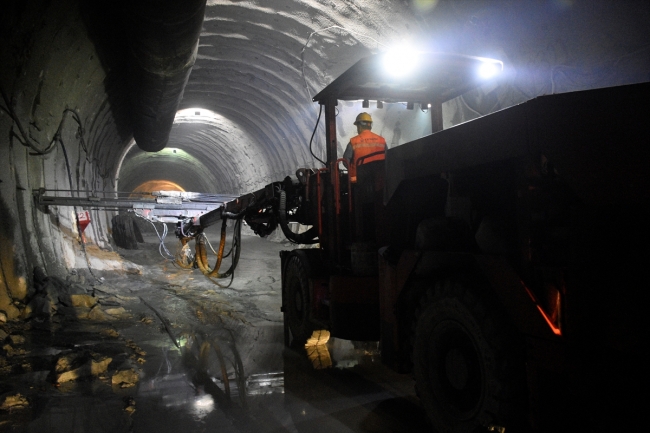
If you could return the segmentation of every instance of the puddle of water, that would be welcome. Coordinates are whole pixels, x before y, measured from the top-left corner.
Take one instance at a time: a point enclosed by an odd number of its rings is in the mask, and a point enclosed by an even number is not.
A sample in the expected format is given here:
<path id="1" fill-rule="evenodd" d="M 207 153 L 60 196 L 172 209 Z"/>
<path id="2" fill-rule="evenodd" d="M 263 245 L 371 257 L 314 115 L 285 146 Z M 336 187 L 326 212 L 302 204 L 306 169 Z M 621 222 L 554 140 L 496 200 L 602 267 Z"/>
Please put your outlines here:
<path id="1" fill-rule="evenodd" d="M 125 348 L 125 341 L 132 341 L 146 353 L 144 363 L 135 367 L 141 369 L 139 382 L 133 387 L 116 389 L 96 378 L 69 383 L 59 388 L 51 386 L 31 402 L 29 431 L 132 432 L 179 432 L 210 431 L 246 433 L 251 432 L 378 432 L 424 431 L 410 427 L 410 419 L 417 419 L 417 405 L 412 402 L 412 384 L 409 378 L 393 376 L 386 379 L 385 370 L 379 363 L 379 351 L 376 343 L 362 343 L 332 338 L 312 350 L 317 356 L 310 358 L 307 350 L 289 350 L 284 347 L 279 295 L 269 292 L 268 286 L 279 287 L 279 281 L 259 276 L 260 267 L 258 262 L 251 266 L 250 286 L 232 289 L 232 296 L 206 285 L 202 276 L 192 284 L 182 281 L 175 285 L 164 279 L 144 281 L 147 276 L 116 281 L 114 287 L 104 287 L 119 303 L 130 308 L 133 318 L 129 321 L 111 323 L 116 335 L 90 336 L 87 332 L 105 331 L 106 324 L 65 325 L 60 335 L 66 344 L 53 351 L 33 352 L 53 359 L 61 349 L 97 351 L 112 356 L 116 363 L 129 362 L 135 350 Z M 140 295 L 168 320 L 173 337 L 162 327 L 160 318 L 140 301 Z M 35 364 L 30 382 L 43 382 L 44 369 Z M 246 295 L 268 294 L 270 301 Z M 128 403 L 132 401 L 134 411 L 127 412 Z M 179 349 L 172 344 L 172 338 L 178 341 Z M 43 347 L 53 347 L 48 339 Z"/>

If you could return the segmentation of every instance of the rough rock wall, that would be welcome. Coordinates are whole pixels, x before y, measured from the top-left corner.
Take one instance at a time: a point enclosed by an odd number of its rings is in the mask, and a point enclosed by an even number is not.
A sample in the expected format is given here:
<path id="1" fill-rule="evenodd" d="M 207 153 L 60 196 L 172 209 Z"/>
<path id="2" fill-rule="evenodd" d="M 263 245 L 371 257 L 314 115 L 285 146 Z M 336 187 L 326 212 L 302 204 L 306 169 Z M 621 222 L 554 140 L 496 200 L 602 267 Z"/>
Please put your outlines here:
<path id="1" fill-rule="evenodd" d="M 73 208 L 51 206 L 48 213 L 35 208 L 31 190 L 41 188 L 56 189 L 111 190 L 115 176 L 114 165 L 127 136 L 118 130 L 114 107 L 121 99 L 109 96 L 111 82 L 87 30 L 89 16 L 82 13 L 76 0 L 12 2 L 3 10 L 0 73 L 0 85 L 3 95 L 0 114 L 0 259 L 2 270 L 0 274 L 0 307 L 13 319 L 19 314 L 16 305 L 27 296 L 33 268 L 40 265 L 49 274 L 64 274 L 68 268 L 85 268 L 86 263 L 80 247 Z M 84 234 L 89 242 L 106 248 L 108 222 L 105 213 L 92 211 L 92 222 Z"/>

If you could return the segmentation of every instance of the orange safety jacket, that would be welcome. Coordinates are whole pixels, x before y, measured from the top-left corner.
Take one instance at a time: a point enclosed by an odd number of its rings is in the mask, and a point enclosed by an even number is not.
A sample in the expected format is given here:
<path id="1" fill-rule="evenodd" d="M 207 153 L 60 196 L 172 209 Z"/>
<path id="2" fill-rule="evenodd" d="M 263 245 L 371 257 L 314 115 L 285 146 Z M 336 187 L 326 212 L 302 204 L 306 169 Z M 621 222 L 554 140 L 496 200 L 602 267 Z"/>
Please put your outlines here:
<path id="1" fill-rule="evenodd" d="M 364 156 L 377 152 L 386 150 L 386 142 L 383 137 L 374 133 L 369 130 L 363 130 L 360 134 L 350 139 L 350 144 L 353 151 L 353 156 L 349 170 L 349 174 L 352 182 L 357 182 L 357 161 Z M 382 153 L 365 159 L 361 163 L 363 164 L 374 161 L 384 160 L 386 155 Z"/>

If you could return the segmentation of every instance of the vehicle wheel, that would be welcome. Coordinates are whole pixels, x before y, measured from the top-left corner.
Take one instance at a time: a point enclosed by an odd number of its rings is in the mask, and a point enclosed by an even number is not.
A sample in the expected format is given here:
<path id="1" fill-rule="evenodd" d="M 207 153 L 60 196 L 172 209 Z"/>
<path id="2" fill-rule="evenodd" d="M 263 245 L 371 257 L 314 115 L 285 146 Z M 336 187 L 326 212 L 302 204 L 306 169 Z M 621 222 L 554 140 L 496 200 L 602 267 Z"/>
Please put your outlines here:
<path id="1" fill-rule="evenodd" d="M 310 299 L 308 276 L 306 265 L 298 255 L 293 255 L 287 263 L 284 286 L 284 294 L 285 320 L 293 337 L 293 343 L 303 345 L 312 334 L 314 328 L 309 319 Z"/>
<path id="2" fill-rule="evenodd" d="M 127 214 L 120 214 L 122 215 L 117 215 L 112 218 L 112 234 L 114 241 L 118 247 L 131 250 L 138 249 L 138 242 L 142 243 L 143 239 L 139 230 L 132 217 Z"/>
<path id="3" fill-rule="evenodd" d="M 431 422 L 438 432 L 472 432 L 505 427 L 508 432 L 521 429 L 520 420 L 525 419 L 525 374 L 523 358 L 519 353 L 516 335 L 496 304 L 479 297 L 479 292 L 458 281 L 444 280 L 427 292 L 416 318 L 413 356 L 415 381 L 418 393 Z"/>

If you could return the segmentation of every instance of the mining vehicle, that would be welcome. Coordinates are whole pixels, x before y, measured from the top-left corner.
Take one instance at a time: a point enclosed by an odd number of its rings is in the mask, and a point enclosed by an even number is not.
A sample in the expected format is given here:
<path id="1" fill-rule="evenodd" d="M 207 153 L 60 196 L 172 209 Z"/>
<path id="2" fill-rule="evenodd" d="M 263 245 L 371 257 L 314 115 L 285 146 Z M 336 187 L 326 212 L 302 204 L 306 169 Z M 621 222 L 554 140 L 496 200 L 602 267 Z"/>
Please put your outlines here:
<path id="1" fill-rule="evenodd" d="M 646 374 L 642 360 L 649 341 L 642 305 L 649 263 L 650 137 L 648 131 L 650 83 L 638 84 L 543 96 L 443 130 L 442 104 L 485 83 L 476 73 L 482 68 L 503 69 L 498 60 L 437 53 L 419 54 L 418 66 L 403 78 L 386 73 L 381 54 L 362 59 L 312 98 L 324 112 L 326 157 L 322 168 L 299 168 L 295 174 L 227 204 L 221 212 L 204 215 L 192 224 L 203 227 L 224 218 L 243 218 L 256 233 L 264 237 L 279 227 L 287 238 L 301 247 L 281 253 L 282 301 L 286 344 L 302 344 L 317 330 L 325 329 L 337 338 L 380 342 L 382 362 L 400 372 L 412 372 L 423 407 L 437 432 L 514 431 L 617 431 L 643 412 L 631 389 Z M 383 160 L 358 164 L 356 183 L 347 175 L 351 162 L 337 155 L 337 105 L 342 101 L 363 101 L 363 105 L 396 103 L 430 113 L 432 133 L 387 150 Z"/>

